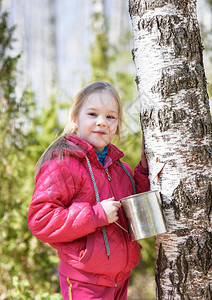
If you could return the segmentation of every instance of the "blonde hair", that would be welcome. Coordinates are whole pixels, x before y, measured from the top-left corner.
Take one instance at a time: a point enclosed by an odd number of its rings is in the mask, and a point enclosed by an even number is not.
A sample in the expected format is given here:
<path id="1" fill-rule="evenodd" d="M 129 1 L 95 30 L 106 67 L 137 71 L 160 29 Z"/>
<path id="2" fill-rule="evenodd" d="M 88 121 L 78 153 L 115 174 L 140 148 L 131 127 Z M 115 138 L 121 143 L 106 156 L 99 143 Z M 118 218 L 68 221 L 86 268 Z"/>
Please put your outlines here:
<path id="1" fill-rule="evenodd" d="M 78 116 L 82 107 L 83 106 L 86 99 L 92 94 L 99 92 L 105 92 L 110 93 L 116 102 L 118 106 L 118 125 L 116 133 L 119 138 L 120 138 L 121 127 L 122 121 L 122 107 L 119 95 L 115 88 L 113 86 L 106 82 L 102 81 L 96 81 L 86 86 L 78 92 L 75 98 L 72 106 L 70 110 L 69 119 L 69 120 L 64 130 L 64 134 L 73 133 L 71 134 L 76 134 L 76 126 L 74 122 L 74 121 Z"/>
<path id="2" fill-rule="evenodd" d="M 61 136 L 60 136 L 54 141 L 51 144 L 45 151 L 42 155 L 38 161 L 36 165 L 35 176 L 37 175 L 39 171 L 41 166 L 47 161 L 55 157 L 61 158 L 68 153 L 72 149 L 80 148 L 79 147 L 70 145 L 66 140 L 66 136 L 70 134 L 77 135 L 76 128 L 74 121 L 78 116 L 83 105 L 88 96 L 94 93 L 101 92 L 107 92 L 111 94 L 114 99 L 117 103 L 118 107 L 118 124 L 116 134 L 120 140 L 121 127 L 122 119 L 122 107 L 119 95 L 115 88 L 107 82 L 101 81 L 96 81 L 86 86 L 78 92 L 75 98 L 72 106 L 70 110 L 69 120 L 67 124 L 64 129 L 64 131 Z"/>

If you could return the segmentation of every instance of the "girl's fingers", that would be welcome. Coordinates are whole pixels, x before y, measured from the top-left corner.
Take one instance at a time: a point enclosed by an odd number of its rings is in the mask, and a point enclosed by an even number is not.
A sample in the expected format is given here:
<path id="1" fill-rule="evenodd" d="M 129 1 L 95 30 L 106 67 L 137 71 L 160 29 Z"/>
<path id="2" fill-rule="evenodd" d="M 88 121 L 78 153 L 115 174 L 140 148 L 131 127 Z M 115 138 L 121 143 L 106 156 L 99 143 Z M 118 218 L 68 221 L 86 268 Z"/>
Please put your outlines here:
<path id="1" fill-rule="evenodd" d="M 109 198 L 104 200 L 105 201 L 114 201 L 116 199 L 113 197 Z"/>
<path id="2" fill-rule="evenodd" d="M 121 202 L 119 201 L 115 201 L 115 198 L 114 197 L 110 198 L 109 198 L 102 201 L 108 202 L 106 201 L 110 202 L 109 201 L 111 202 L 112 201 L 115 206 L 119 208 L 121 207 Z"/>

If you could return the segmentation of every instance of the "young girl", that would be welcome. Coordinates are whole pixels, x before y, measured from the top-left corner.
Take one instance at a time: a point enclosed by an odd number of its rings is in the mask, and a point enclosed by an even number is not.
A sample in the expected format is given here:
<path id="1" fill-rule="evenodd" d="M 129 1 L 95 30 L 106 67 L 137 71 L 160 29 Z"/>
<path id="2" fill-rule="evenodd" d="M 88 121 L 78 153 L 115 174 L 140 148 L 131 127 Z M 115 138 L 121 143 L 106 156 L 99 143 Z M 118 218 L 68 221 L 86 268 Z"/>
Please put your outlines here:
<path id="1" fill-rule="evenodd" d="M 123 214 L 119 200 L 135 193 L 135 187 L 137 193 L 149 191 L 148 168 L 144 152 L 140 163 L 136 166 L 134 175 L 135 185 L 130 167 L 125 163 L 119 161 L 125 155 L 111 143 L 113 137 L 120 134 L 122 115 L 121 103 L 117 92 L 109 83 L 97 81 L 87 86 L 78 93 L 72 107 L 69 122 L 65 129 L 64 134 L 52 143 L 43 154 L 37 164 L 35 187 L 28 215 L 28 225 L 33 234 L 42 241 L 48 243 L 57 250 L 60 258 L 59 273 L 62 295 L 65 300 L 70 299 L 78 300 L 100 299 L 109 300 L 116 299 L 123 300 L 127 299 L 127 288 L 132 268 L 136 266 L 139 260 L 141 247 L 137 242 L 131 242 L 129 235 L 119 225 L 127 230 L 127 222 Z"/>

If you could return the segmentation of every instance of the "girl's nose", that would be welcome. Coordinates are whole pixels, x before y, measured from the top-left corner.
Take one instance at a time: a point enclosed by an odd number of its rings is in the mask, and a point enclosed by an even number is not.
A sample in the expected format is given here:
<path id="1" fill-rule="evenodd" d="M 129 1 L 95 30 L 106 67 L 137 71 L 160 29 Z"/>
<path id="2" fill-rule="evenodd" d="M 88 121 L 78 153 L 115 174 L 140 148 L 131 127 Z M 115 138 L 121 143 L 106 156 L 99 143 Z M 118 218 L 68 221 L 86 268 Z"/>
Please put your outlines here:
<path id="1" fill-rule="evenodd" d="M 99 126 L 107 126 L 107 122 L 105 117 L 100 115 L 99 115 L 96 121 L 96 125 Z"/>

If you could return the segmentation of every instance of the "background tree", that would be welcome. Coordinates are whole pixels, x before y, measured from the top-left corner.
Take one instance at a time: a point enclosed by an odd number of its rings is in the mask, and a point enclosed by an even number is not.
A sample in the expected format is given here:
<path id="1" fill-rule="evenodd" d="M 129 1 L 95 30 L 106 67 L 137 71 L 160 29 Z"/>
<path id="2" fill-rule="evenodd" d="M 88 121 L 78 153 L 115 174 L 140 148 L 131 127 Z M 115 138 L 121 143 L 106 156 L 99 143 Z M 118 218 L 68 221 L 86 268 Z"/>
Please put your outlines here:
<path id="1" fill-rule="evenodd" d="M 133 28 L 134 42 L 133 55 L 137 74 L 136 78 L 141 100 L 141 118 L 146 144 L 146 152 L 150 168 L 151 189 L 161 188 L 163 206 L 168 226 L 168 233 L 157 237 L 156 242 L 157 267 L 156 271 L 157 299 L 211 299 L 212 256 L 211 209 L 212 192 L 211 187 L 212 172 L 211 163 L 211 120 L 202 55 L 202 46 L 198 23 L 196 17 L 196 1 L 192 0 L 184 1 L 157 1 L 129 0 L 129 9 Z M 155 179 L 157 165 L 156 160 L 165 165 L 163 172 L 158 184 Z"/>
<path id="2" fill-rule="evenodd" d="M 27 218 L 28 209 L 34 185 L 34 166 L 44 149 L 55 137 L 61 129 L 56 112 L 64 104 L 58 104 L 53 96 L 50 102 L 51 106 L 40 113 L 39 115 L 36 111 L 34 98 L 32 93 L 28 91 L 24 92 L 18 100 L 16 90 L 17 87 L 16 80 L 17 71 L 16 66 L 20 55 L 14 56 L 11 55 L 14 43 L 13 35 L 15 28 L 8 25 L 8 13 L 2 10 L 2 1 L 0 1 L 0 121 L 0 155 L 1 159 L 0 170 L 0 224 L 1 228 L 0 235 L 0 241 L 1 245 L 0 250 L 0 299 L 47 299 L 60 299 L 60 295 L 56 293 L 59 288 L 56 267 L 58 263 L 55 251 L 34 238 L 29 230 L 26 222 Z"/>
<path id="3" fill-rule="evenodd" d="M 13 40 L 12 36 L 15 28 L 8 26 L 8 13 L 2 10 L 2 1 L 0 1 L 0 92 L 0 154 L 1 158 L 0 171 L 0 219 L 1 229 L 0 268 L 1 279 L 0 290 L 3 295 L 7 290 L 7 284 L 11 283 L 11 274 L 17 274 L 23 271 L 26 265 L 25 254 L 26 245 L 24 244 L 26 236 L 27 226 L 24 218 L 26 210 L 26 207 L 21 190 L 23 184 L 22 180 L 25 169 L 23 163 L 25 157 L 24 150 L 26 146 L 24 126 L 26 118 L 32 107 L 27 93 L 24 93 L 22 97 L 17 100 L 15 96 L 15 91 L 16 85 L 15 76 L 16 64 L 19 56 L 12 57 L 8 52 L 12 49 Z"/>

